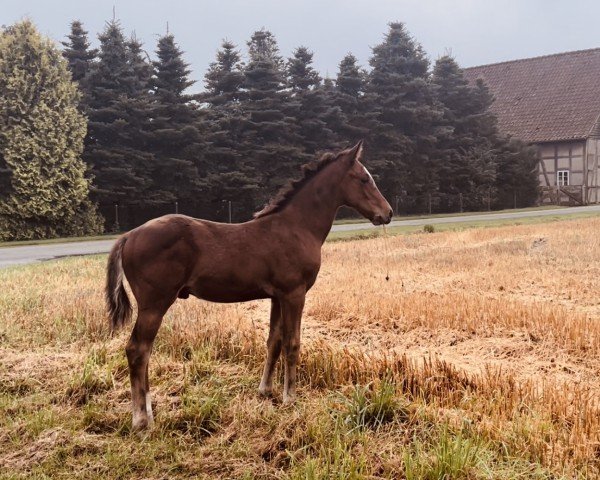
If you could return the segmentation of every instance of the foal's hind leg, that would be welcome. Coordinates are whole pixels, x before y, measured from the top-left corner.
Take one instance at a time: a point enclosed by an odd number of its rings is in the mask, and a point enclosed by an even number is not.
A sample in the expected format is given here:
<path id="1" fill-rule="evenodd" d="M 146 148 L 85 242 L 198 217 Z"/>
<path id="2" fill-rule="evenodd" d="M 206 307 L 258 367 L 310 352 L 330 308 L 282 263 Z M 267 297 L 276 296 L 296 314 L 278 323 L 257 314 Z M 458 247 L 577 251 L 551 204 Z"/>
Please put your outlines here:
<path id="1" fill-rule="evenodd" d="M 162 321 L 162 318 L 168 307 L 166 308 L 140 309 L 135 325 L 126 349 L 130 373 L 131 385 L 133 419 L 132 426 L 133 430 L 141 430 L 152 425 L 153 419 L 149 390 L 148 369 L 149 359 L 155 337 Z"/>
<path id="2" fill-rule="evenodd" d="M 281 308 L 278 299 L 272 299 L 271 304 L 270 325 L 267 343 L 267 355 L 262 378 L 259 388 L 260 395 L 269 397 L 272 393 L 272 379 L 276 363 L 280 355 L 282 347 L 282 339 Z"/>

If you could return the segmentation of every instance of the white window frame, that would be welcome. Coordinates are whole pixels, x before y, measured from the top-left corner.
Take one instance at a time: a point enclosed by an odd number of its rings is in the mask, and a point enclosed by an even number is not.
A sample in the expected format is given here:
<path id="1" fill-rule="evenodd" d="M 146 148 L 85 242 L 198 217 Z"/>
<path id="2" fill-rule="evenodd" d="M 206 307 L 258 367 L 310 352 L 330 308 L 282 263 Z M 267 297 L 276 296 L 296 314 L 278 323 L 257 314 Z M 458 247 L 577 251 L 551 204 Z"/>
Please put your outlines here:
<path id="1" fill-rule="evenodd" d="M 557 176 L 556 181 L 557 186 L 569 186 L 570 182 L 570 171 L 568 170 L 558 170 L 557 172 Z"/>

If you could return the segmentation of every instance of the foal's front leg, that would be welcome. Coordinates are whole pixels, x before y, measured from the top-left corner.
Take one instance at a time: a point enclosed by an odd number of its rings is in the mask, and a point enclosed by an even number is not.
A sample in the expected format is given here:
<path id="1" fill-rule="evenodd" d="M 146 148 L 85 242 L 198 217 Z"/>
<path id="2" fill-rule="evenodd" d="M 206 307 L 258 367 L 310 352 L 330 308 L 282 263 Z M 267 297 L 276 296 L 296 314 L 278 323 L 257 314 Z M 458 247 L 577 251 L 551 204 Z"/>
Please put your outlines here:
<path id="1" fill-rule="evenodd" d="M 300 338 L 301 320 L 305 299 L 306 290 L 299 290 L 280 299 L 282 316 L 282 340 L 284 360 L 284 383 L 283 402 L 288 404 L 294 402 L 296 397 L 296 370 L 300 349 Z"/>
<path id="2" fill-rule="evenodd" d="M 267 355 L 262 378 L 259 388 L 260 395 L 269 397 L 272 393 L 272 379 L 276 363 L 280 355 L 282 347 L 282 338 L 281 309 L 280 302 L 276 299 L 272 299 L 271 304 L 270 324 L 267 345 Z"/>

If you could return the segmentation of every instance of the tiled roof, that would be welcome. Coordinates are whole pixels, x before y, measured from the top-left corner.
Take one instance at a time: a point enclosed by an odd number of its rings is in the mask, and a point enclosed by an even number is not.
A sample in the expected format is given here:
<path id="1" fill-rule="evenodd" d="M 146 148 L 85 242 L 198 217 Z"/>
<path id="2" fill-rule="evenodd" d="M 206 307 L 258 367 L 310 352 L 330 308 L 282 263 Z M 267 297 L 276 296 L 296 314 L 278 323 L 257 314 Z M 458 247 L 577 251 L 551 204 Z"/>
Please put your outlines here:
<path id="1" fill-rule="evenodd" d="M 532 143 L 586 138 L 595 128 L 600 112 L 600 48 L 596 48 L 486 65 L 464 69 L 464 74 L 471 83 L 481 77 L 488 86 L 495 99 L 491 108 L 498 118 L 498 127 L 502 132 Z"/>

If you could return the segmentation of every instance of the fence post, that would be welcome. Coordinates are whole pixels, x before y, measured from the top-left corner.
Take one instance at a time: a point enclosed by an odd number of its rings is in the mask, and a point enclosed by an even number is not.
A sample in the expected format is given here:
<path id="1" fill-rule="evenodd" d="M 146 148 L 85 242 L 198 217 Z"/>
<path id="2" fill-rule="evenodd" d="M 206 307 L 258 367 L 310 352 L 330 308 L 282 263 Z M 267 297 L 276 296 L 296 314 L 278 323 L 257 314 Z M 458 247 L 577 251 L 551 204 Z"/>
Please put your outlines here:
<path id="1" fill-rule="evenodd" d="M 517 193 L 515 189 L 514 194 L 514 209 L 517 209 Z"/>
<path id="2" fill-rule="evenodd" d="M 431 193 L 428 193 L 428 197 L 429 211 L 430 216 L 432 213 L 432 197 Z"/>
<path id="3" fill-rule="evenodd" d="M 491 211 L 491 191 L 492 187 L 490 186 L 488 190 L 488 211 Z"/>
<path id="4" fill-rule="evenodd" d="M 178 214 L 178 201 L 175 201 L 175 214 Z"/>
<path id="5" fill-rule="evenodd" d="M 232 223 L 232 203 L 230 199 L 228 202 L 228 209 L 229 223 Z"/>
<path id="6" fill-rule="evenodd" d="M 463 197 L 462 193 L 463 192 L 459 193 L 460 212 L 461 213 L 463 213 Z"/>
<path id="7" fill-rule="evenodd" d="M 115 208 L 115 220 L 114 229 L 117 233 L 120 229 L 119 220 L 119 214 L 118 207 L 119 209 L 118 203 L 116 203 L 114 204 Z"/>

